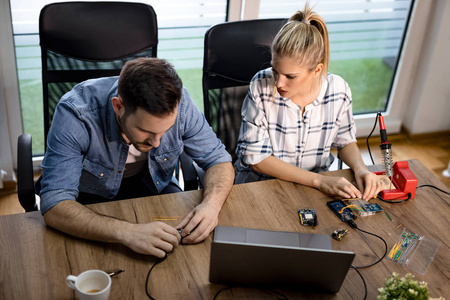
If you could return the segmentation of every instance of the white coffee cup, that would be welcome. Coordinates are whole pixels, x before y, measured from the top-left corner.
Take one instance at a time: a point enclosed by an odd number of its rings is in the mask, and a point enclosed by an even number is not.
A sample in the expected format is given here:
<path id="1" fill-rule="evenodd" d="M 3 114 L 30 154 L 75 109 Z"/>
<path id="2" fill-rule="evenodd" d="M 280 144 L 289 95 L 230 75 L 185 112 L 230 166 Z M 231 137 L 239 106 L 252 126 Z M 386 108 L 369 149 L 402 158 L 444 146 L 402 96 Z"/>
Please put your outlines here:
<path id="1" fill-rule="evenodd" d="M 77 291 L 78 298 L 81 300 L 107 300 L 109 296 L 111 287 L 111 279 L 109 275 L 103 271 L 99 270 L 89 270 L 77 275 L 79 276 L 69 275 L 66 279 L 66 284 L 71 288 Z"/>

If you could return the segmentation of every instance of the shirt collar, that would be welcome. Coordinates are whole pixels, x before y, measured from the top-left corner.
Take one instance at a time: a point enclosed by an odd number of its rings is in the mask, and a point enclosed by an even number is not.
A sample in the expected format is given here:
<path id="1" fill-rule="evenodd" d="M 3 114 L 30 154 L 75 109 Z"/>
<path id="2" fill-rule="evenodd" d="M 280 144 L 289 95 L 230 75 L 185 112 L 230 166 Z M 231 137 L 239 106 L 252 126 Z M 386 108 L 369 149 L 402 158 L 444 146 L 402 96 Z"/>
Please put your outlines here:
<path id="1" fill-rule="evenodd" d="M 106 126 L 108 142 L 109 141 L 113 141 L 125 143 L 125 142 L 121 134 L 121 131 L 117 122 L 116 116 L 111 99 L 118 96 L 117 89 L 118 81 L 112 86 L 111 90 L 108 94 L 108 103 L 106 107 L 106 116 L 107 128 Z"/>

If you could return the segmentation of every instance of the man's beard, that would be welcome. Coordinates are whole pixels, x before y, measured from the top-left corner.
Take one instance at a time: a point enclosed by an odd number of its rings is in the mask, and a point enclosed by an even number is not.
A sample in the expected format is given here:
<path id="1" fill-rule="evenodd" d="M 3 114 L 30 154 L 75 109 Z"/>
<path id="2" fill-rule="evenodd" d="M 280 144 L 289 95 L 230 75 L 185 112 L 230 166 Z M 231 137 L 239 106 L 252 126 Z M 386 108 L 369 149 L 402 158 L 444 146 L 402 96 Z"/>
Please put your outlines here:
<path id="1" fill-rule="evenodd" d="M 132 144 L 138 151 L 145 153 L 150 151 L 153 147 L 153 146 L 146 143 L 143 143 L 135 141 L 126 129 L 125 125 L 127 116 L 124 114 L 122 117 L 118 116 L 116 118 L 121 134 L 125 135 L 128 140 L 127 144 L 130 145 Z"/>

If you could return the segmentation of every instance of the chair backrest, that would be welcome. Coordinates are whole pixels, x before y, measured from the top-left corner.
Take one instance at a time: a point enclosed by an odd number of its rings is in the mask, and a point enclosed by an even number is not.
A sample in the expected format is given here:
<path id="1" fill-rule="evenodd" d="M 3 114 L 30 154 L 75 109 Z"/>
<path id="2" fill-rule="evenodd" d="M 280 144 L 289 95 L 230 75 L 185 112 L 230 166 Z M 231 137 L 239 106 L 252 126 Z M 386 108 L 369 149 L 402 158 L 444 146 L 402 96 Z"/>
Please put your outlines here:
<path id="1" fill-rule="evenodd" d="M 248 90 L 248 85 L 255 74 L 259 71 L 270 66 L 271 56 L 270 46 L 275 36 L 287 20 L 283 19 L 263 19 L 231 22 L 216 25 L 210 28 L 205 35 L 203 74 L 203 92 L 205 117 L 232 156 L 234 161 L 236 157 L 235 152 L 241 121 L 241 107 Z"/>
<path id="2" fill-rule="evenodd" d="M 126 61 L 143 56 L 157 57 L 158 32 L 156 14 L 150 5 L 139 3 L 111 2 L 64 2 L 46 5 L 41 11 L 39 21 L 39 30 L 42 64 L 44 115 L 44 135 L 46 139 L 56 105 L 62 96 L 76 84 L 87 79 L 119 75 L 121 69 Z"/>

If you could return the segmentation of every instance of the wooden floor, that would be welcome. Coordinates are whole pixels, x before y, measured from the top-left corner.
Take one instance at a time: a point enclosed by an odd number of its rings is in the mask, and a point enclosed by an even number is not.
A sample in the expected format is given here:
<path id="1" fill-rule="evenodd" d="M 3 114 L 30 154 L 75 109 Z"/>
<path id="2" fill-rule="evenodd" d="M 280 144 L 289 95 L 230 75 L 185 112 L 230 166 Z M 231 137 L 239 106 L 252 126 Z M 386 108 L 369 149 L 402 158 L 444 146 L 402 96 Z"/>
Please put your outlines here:
<path id="1" fill-rule="evenodd" d="M 404 134 L 389 136 L 390 141 L 392 144 L 393 161 L 399 161 L 411 159 L 418 159 L 425 165 L 444 183 L 450 188 L 450 178 L 443 176 L 443 171 L 449 167 L 450 159 L 450 133 L 434 134 L 421 136 L 410 138 Z M 0 215 L 20 213 L 24 212 L 18 201 L 17 193 L 13 189 L 9 193 L 0 191 Z M 379 146 L 380 141 L 378 137 L 374 137 L 370 139 L 369 143 L 375 164 L 382 164 Z M 367 148 L 365 139 L 361 139 L 357 142 L 366 165 L 372 164 Z"/>

